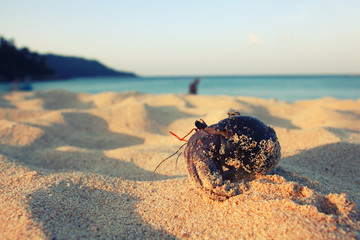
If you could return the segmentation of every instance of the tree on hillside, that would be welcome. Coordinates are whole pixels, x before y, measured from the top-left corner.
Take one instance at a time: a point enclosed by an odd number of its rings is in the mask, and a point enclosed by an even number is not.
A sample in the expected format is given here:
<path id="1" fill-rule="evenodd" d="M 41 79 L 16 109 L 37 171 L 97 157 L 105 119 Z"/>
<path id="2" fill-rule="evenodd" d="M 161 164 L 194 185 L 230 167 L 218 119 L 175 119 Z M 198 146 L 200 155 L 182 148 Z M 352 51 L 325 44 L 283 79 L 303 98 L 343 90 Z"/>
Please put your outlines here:
<path id="1" fill-rule="evenodd" d="M 13 41 L 4 39 L 5 38 L 0 37 L 0 80 L 11 81 L 18 78 L 22 79 L 28 77 L 33 77 L 37 78 L 53 74 L 53 70 L 46 66 L 44 57 L 40 56 L 39 54 L 30 52 L 28 48 L 17 49 L 14 44 Z"/>

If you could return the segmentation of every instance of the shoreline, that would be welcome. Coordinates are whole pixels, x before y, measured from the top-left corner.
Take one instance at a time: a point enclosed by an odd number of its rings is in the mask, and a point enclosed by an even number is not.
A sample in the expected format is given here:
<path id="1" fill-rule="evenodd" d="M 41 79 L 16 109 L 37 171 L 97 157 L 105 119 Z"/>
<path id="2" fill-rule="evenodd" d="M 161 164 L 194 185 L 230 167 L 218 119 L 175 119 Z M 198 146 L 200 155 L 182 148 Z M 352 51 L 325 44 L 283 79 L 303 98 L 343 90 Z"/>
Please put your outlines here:
<path id="1" fill-rule="evenodd" d="M 200 77 L 200 82 L 197 89 L 199 95 L 209 95 L 213 96 L 226 95 L 235 97 L 242 96 L 246 96 L 259 97 L 267 99 L 277 99 L 281 101 L 295 102 L 299 100 L 319 99 L 325 96 L 333 97 L 341 99 L 349 99 L 356 100 L 360 98 L 359 92 L 360 90 L 359 77 L 350 77 L 334 76 L 321 78 L 317 77 L 296 76 L 292 78 L 282 77 L 283 78 L 262 76 L 256 77 L 240 77 L 236 76 L 232 77 L 213 77 Z M 71 80 L 48 82 L 36 82 L 31 85 L 33 90 L 43 91 L 57 89 L 71 92 L 96 94 L 104 92 L 116 92 L 123 93 L 129 91 L 135 91 L 146 94 L 166 94 L 170 93 L 177 94 L 188 94 L 190 85 L 194 79 L 193 77 L 169 77 L 158 78 L 154 77 L 128 78 L 108 78 L 80 78 Z M 9 88 L 0 83 L 0 89 L 5 90 Z"/>

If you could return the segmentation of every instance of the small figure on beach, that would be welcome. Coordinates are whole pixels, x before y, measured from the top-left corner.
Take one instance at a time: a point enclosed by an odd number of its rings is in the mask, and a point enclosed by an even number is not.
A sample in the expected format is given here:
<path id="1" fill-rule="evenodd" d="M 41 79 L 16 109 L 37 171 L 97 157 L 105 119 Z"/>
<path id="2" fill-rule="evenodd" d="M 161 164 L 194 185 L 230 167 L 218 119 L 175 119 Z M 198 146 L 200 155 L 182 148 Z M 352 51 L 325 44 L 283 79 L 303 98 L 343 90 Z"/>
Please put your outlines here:
<path id="1" fill-rule="evenodd" d="M 193 82 L 190 84 L 189 91 L 190 94 L 197 94 L 197 86 L 199 82 L 199 78 L 195 78 Z"/>
<path id="2" fill-rule="evenodd" d="M 253 179 L 258 174 L 265 174 L 275 167 L 281 158 L 281 148 L 275 130 L 271 127 L 266 125 L 258 119 L 248 116 L 242 116 L 237 112 L 229 112 L 227 118 L 222 120 L 216 124 L 209 126 L 201 119 L 195 122 L 196 132 L 192 135 L 188 141 L 184 140 L 185 137 L 178 139 L 187 142 L 184 150 L 184 158 L 189 174 L 189 178 L 196 186 L 207 194 L 211 199 L 215 200 L 222 201 L 242 193 L 240 181 Z"/>

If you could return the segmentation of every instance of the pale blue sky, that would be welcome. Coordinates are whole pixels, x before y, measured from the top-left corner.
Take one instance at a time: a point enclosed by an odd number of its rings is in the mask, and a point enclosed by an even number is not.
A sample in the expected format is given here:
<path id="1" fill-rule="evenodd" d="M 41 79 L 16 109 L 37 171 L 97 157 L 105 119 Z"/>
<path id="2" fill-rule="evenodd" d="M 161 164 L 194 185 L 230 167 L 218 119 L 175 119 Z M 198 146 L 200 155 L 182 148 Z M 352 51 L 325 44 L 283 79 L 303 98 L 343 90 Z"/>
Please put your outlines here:
<path id="1" fill-rule="evenodd" d="M 91 59 L 96 59 L 115 69 L 131 71 L 143 76 L 160 75 L 260 74 L 325 74 L 360 73 L 360 0 L 310 0 L 294 1 L 290 0 L 218 1 L 209 0 L 205 1 L 185 0 L 181 1 L 109 0 L 96 1 L 86 0 L 64 0 L 60 1 L 46 0 L 0 0 L 0 35 L 9 38 L 14 38 L 18 47 L 27 46 L 33 51 L 85 57 Z"/>

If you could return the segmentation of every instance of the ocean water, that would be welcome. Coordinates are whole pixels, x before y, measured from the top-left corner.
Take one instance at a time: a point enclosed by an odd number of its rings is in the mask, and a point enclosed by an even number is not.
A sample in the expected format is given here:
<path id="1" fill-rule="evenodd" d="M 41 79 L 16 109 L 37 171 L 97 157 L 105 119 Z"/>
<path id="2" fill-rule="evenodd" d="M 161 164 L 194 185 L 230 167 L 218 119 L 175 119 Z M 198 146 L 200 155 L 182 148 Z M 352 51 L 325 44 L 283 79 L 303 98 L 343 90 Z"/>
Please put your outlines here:
<path id="1" fill-rule="evenodd" d="M 198 94 L 207 95 L 218 95 L 247 96 L 260 97 L 268 99 L 272 98 L 292 102 L 297 100 L 314 99 L 325 97 L 333 97 L 341 99 L 356 99 L 360 98 L 360 76 L 205 76 L 201 77 L 198 86 Z M 106 77 L 99 77 L 97 78 L 77 78 L 73 79 L 44 82 L 34 82 L 32 85 L 34 90 L 44 90 L 59 89 L 74 92 L 98 93 L 108 91 L 118 92 L 133 91 L 156 94 L 173 93 L 188 93 L 190 84 L 195 77 L 152 77 L 130 78 Z M 0 83 L 0 90 L 5 91 L 9 88 L 9 84 Z"/>

